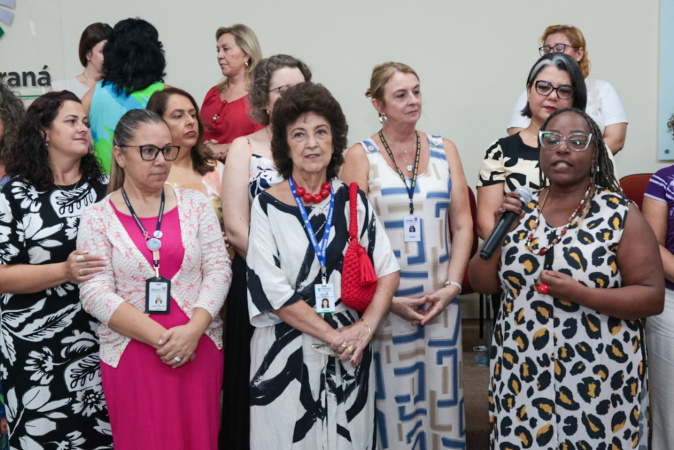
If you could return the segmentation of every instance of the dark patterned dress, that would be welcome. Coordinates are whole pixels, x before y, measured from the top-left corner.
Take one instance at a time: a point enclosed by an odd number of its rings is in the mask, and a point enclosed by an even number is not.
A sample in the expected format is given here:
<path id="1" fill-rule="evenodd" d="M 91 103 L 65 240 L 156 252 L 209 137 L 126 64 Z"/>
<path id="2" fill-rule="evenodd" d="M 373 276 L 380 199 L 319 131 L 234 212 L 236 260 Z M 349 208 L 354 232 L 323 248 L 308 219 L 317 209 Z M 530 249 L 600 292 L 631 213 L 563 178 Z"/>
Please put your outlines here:
<path id="1" fill-rule="evenodd" d="M 372 348 L 368 346 L 358 367 L 354 368 L 347 359 L 343 364 L 338 359 L 315 351 L 311 346 L 325 343 L 282 322 L 273 311 L 304 300 L 312 309 L 316 303 L 314 285 L 321 282 L 320 265 L 308 238 L 298 208 L 278 201 L 266 192 L 256 196 L 252 206 L 249 244 L 247 257 L 248 273 L 249 310 L 252 324 L 256 327 L 251 345 L 251 428 L 250 449 L 319 450 L 363 450 L 375 448 L 374 371 Z M 349 203 L 348 187 L 338 181 L 332 181 L 335 194 L 334 216 L 327 252 L 327 281 L 334 286 L 335 312 L 321 315 L 335 329 L 351 325 L 359 319 L 358 313 L 341 302 L 341 274 L 343 255 L 348 245 Z M 399 268 L 386 235 L 363 192 L 359 192 L 358 217 L 359 242 L 368 252 L 378 277 L 396 272 Z M 317 205 L 306 208 L 319 244 L 322 239 L 329 202 L 327 198 Z"/>
<path id="2" fill-rule="evenodd" d="M 98 339 L 96 335 L 97 322 L 81 308 L 78 286 L 71 283 L 65 283 L 43 291 L 30 294 L 5 294 L 2 299 L 2 336 L 0 360 L 0 371 L 5 392 L 12 448 L 48 449 L 67 448 L 95 449 L 112 447 L 111 431 L 101 384 Z M 80 217 L 85 207 L 104 197 L 105 185 L 96 191 L 83 179 L 75 185 L 39 192 L 22 180 L 13 177 L 0 194 L 0 264 L 47 264 L 63 262 L 75 248 Z"/>
<path id="3" fill-rule="evenodd" d="M 525 208 L 525 216 L 504 243 L 499 274 L 505 296 L 497 318 L 491 350 L 490 413 L 492 449 L 530 448 L 547 449 L 629 449 L 646 445 L 644 418 L 647 412 L 645 349 L 641 322 L 617 319 L 572 302 L 538 293 L 532 288 L 544 266 L 569 275 L 584 285 L 595 288 L 619 288 L 623 284 L 616 256 L 628 210 L 627 198 L 607 191 L 595 191 L 588 216 L 569 227 L 563 239 L 543 257 L 525 250 L 525 242 L 538 214 L 538 192 Z M 534 238 L 538 240 L 538 248 L 545 248 L 559 229 L 549 227 L 542 216 Z"/>

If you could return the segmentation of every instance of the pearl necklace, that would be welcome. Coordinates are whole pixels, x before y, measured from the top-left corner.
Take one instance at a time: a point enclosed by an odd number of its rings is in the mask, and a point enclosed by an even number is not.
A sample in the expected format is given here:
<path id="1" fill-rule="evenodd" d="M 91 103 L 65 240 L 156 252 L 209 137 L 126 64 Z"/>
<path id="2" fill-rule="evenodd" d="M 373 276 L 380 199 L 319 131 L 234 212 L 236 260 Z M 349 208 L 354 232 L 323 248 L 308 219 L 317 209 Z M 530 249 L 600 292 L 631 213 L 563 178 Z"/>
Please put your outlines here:
<path id="1" fill-rule="evenodd" d="M 538 249 L 538 242 L 534 242 L 534 235 L 540 224 L 540 219 L 545 205 L 549 196 L 549 189 L 539 209 L 534 225 L 527 237 L 525 248 L 530 252 L 539 255 L 544 255 L 555 245 L 559 242 L 566 233 L 568 229 L 576 220 L 582 211 L 583 213 L 583 218 L 589 210 L 590 204 L 590 200 L 592 196 L 593 184 L 590 183 L 578 206 L 575 208 L 568 221 L 560 231 L 556 233 L 555 238 L 551 241 L 549 245 L 541 249 Z"/>

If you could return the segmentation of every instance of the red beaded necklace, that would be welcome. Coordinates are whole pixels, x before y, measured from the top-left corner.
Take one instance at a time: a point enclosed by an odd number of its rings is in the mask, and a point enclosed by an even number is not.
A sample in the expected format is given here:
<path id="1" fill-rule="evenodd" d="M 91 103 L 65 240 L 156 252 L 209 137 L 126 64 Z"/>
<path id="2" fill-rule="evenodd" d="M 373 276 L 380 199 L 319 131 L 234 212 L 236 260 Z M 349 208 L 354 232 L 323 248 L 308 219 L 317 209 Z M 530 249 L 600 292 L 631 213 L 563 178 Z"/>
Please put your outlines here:
<path id="1" fill-rule="evenodd" d="M 527 237 L 525 248 L 530 252 L 539 255 L 544 255 L 556 244 L 563 238 L 566 233 L 568 228 L 574 223 L 582 211 L 584 216 L 587 214 L 593 189 L 593 184 L 590 183 L 585 193 L 578 206 L 575 208 L 566 224 L 562 227 L 561 231 L 557 232 L 555 237 L 546 247 L 539 249 L 537 241 L 534 241 L 534 235 L 540 223 L 541 214 L 549 196 L 549 190 L 547 193 L 540 207 L 533 227 Z"/>
<path id="2" fill-rule="evenodd" d="M 322 184 L 320 192 L 317 194 L 312 194 L 306 191 L 306 189 L 298 185 L 297 184 L 293 178 L 293 181 L 296 186 L 296 194 L 303 199 L 305 203 L 313 203 L 317 204 L 325 199 L 330 196 L 330 192 L 331 184 L 327 181 Z"/>

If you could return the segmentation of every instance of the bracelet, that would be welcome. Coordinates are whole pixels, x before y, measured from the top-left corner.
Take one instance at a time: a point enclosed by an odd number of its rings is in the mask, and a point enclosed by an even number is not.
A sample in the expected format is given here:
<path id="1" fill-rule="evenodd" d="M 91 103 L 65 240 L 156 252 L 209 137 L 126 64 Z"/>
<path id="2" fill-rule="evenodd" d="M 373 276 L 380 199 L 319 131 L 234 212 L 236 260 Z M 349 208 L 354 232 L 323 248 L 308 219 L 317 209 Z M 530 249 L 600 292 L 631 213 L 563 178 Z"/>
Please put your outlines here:
<path id="1" fill-rule="evenodd" d="M 457 282 L 453 281 L 449 280 L 451 281 L 446 281 L 444 285 L 446 286 L 444 287 L 451 286 L 449 285 L 454 286 L 458 288 L 458 294 L 456 295 L 461 295 L 462 291 L 462 285 Z"/>
<path id="2" fill-rule="evenodd" d="M 361 318 L 360 321 L 362 321 L 364 323 L 368 330 L 370 337 L 371 342 L 374 338 L 374 335 L 368 322 L 363 318 Z"/>

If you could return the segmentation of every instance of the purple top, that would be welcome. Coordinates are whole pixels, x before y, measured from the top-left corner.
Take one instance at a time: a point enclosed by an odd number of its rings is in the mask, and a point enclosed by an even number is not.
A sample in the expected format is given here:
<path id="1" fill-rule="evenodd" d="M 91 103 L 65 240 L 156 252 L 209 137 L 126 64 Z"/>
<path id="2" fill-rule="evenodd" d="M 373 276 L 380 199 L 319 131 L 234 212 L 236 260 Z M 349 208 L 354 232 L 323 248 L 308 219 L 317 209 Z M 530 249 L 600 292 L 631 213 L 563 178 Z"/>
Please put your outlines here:
<path id="1" fill-rule="evenodd" d="M 648 183 L 644 196 L 658 201 L 665 202 L 668 208 L 668 219 L 666 247 L 671 253 L 674 253 L 674 165 L 658 170 L 653 176 Z M 674 284 L 666 279 L 666 288 L 674 290 Z"/>

